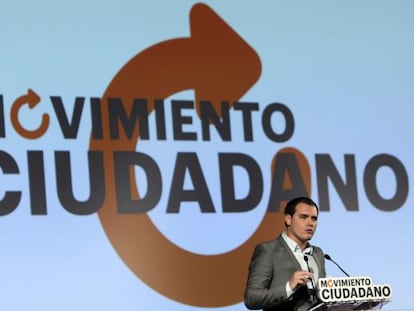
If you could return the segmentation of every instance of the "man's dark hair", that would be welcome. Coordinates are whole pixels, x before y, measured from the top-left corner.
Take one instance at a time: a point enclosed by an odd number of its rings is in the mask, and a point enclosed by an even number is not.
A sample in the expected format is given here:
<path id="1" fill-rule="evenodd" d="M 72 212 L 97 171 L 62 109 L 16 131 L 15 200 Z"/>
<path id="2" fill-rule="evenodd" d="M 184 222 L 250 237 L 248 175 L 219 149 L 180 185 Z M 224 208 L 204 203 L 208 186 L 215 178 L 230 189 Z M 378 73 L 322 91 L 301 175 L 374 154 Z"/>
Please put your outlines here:
<path id="1" fill-rule="evenodd" d="M 318 213 L 319 213 L 319 209 L 316 203 L 311 199 L 307 197 L 298 197 L 291 200 L 287 203 L 285 207 L 284 214 L 288 214 L 292 216 L 293 216 L 296 211 L 296 206 L 300 203 L 304 203 L 308 205 L 311 205 L 316 207 Z"/>

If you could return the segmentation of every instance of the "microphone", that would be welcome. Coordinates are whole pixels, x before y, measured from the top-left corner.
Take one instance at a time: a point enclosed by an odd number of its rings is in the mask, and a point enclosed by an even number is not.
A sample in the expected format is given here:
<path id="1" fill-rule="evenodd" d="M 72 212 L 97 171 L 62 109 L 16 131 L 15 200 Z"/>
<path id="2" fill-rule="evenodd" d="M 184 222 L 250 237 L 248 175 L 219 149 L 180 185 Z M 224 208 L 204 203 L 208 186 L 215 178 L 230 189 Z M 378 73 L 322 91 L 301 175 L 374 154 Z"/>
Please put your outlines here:
<path id="1" fill-rule="evenodd" d="M 311 278 L 311 283 L 313 291 L 312 299 L 315 299 L 317 301 L 315 284 L 314 283 L 313 278 Z M 308 271 L 311 272 L 312 272 L 309 265 L 309 260 L 308 256 L 304 255 L 304 259 L 306 263 Z"/>
<path id="2" fill-rule="evenodd" d="M 347 277 L 350 277 L 350 275 L 342 269 L 342 267 L 331 258 L 328 254 L 324 254 L 324 258 L 334 263 Z"/>

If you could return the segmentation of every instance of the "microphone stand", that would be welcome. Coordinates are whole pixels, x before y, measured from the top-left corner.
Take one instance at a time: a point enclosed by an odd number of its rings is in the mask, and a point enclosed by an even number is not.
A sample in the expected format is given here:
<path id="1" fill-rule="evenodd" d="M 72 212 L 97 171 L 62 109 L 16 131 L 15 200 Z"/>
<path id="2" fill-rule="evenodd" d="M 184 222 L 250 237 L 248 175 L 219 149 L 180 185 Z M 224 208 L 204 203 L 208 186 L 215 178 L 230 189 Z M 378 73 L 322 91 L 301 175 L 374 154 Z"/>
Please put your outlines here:
<path id="1" fill-rule="evenodd" d="M 312 305 L 316 304 L 318 301 L 318 299 L 316 293 L 316 288 L 314 283 L 313 278 L 311 278 L 311 282 L 313 293 L 311 296 L 312 301 Z M 304 259 L 306 263 L 308 271 L 311 272 L 312 272 L 309 265 L 309 259 L 307 255 L 304 255 Z"/>
<path id="2" fill-rule="evenodd" d="M 350 277 L 350 275 L 342 269 L 342 267 L 331 258 L 328 254 L 324 254 L 324 258 L 334 263 L 347 277 Z"/>

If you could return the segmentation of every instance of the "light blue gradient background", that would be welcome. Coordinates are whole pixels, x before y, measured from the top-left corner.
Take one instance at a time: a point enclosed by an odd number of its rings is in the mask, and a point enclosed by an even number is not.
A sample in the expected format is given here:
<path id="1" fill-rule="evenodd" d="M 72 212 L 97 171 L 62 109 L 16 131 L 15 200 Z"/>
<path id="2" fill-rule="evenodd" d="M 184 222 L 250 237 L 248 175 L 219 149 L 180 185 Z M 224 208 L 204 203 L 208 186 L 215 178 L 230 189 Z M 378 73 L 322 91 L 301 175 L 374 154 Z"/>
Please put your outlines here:
<path id="1" fill-rule="evenodd" d="M 411 295 L 414 275 L 412 246 L 414 210 L 412 186 L 414 167 L 412 134 L 414 130 L 414 1 L 352 0 L 328 1 L 204 1 L 214 10 L 259 53 L 263 68 L 261 77 L 243 99 L 260 102 L 261 108 L 272 102 L 283 102 L 293 111 L 296 126 L 294 136 L 285 144 L 270 143 L 257 128 L 255 143 L 217 144 L 214 151 L 209 144 L 173 145 L 147 143 L 143 148 L 161 163 L 168 162 L 165 150 L 198 150 L 211 185 L 217 185 L 217 162 L 205 160 L 219 152 L 236 151 L 246 153 L 259 160 L 266 175 L 274 153 L 286 146 L 296 147 L 304 153 L 312 167 L 313 197 L 318 200 L 314 160 L 317 153 L 329 153 L 342 173 L 344 154 L 355 154 L 360 212 L 347 212 L 334 190 L 330 189 L 331 212 L 321 212 L 319 228 L 313 241 L 343 265 L 351 275 L 370 275 L 375 283 L 389 283 L 393 289 L 393 300 L 384 310 L 414 309 Z M 45 136 L 36 141 L 27 141 L 16 135 L 6 115 L 7 138 L 0 140 L 0 148 L 14 156 L 22 173 L 18 176 L 4 175 L 0 170 L 0 198 L 6 190 L 23 190 L 23 198 L 17 211 L 0 219 L 1 264 L 0 269 L 0 310 L 22 310 L 199 310 L 204 309 L 180 304 L 155 292 L 129 271 L 110 244 L 96 215 L 84 217 L 71 215 L 62 208 L 57 200 L 53 152 L 57 150 L 70 150 L 73 163 L 74 190 L 80 198 L 89 195 L 84 183 L 90 127 L 89 110 L 85 108 L 78 139 L 72 141 L 63 139 L 51 106 L 42 104 L 35 112 L 22 111 L 21 120 L 36 127 L 40 113 L 47 112 L 52 116 L 51 125 Z M 134 55 L 156 43 L 189 35 L 189 12 L 195 1 L 16 1 L 1 1 L 0 36 L 0 88 L 7 115 L 13 101 L 32 88 L 48 103 L 48 96 L 62 95 L 70 112 L 75 96 L 100 97 L 115 74 Z M 215 215 L 202 215 L 197 207 L 183 207 L 179 215 L 166 215 L 163 205 L 149 213 L 154 222 L 173 243 L 194 252 L 208 254 L 225 252 L 243 243 L 255 229 L 265 211 L 269 189 L 269 176 L 265 175 L 265 193 L 262 204 L 253 211 L 236 215 L 223 215 L 219 207 Z M 409 174 L 410 192 L 405 205 L 395 212 L 383 212 L 370 205 L 363 187 L 363 170 L 371 157 L 387 152 L 401 160 Z M 48 216 L 31 216 L 28 191 L 26 150 L 44 150 L 46 172 Z M 393 175 L 383 171 L 378 177 L 378 187 L 384 196 L 395 193 L 395 181 Z M 328 274 L 342 276 L 331 263 L 327 262 Z M 245 310 L 243 303 L 216 310 Z M 218 198 L 219 190 L 213 187 L 214 200 Z M 164 178 L 168 187 L 168 174 Z"/>

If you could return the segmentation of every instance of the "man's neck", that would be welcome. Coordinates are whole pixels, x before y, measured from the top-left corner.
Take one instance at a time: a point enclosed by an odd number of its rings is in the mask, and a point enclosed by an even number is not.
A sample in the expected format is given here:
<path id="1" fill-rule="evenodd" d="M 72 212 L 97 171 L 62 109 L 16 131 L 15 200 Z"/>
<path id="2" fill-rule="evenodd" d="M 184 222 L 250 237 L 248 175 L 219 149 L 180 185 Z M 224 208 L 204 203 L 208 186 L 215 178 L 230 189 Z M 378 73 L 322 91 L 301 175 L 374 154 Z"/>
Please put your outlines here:
<path id="1" fill-rule="evenodd" d="M 308 247 L 309 247 L 309 241 L 303 241 L 299 239 L 295 236 L 294 236 L 288 231 L 286 231 L 286 235 L 298 245 L 302 251 Z"/>

